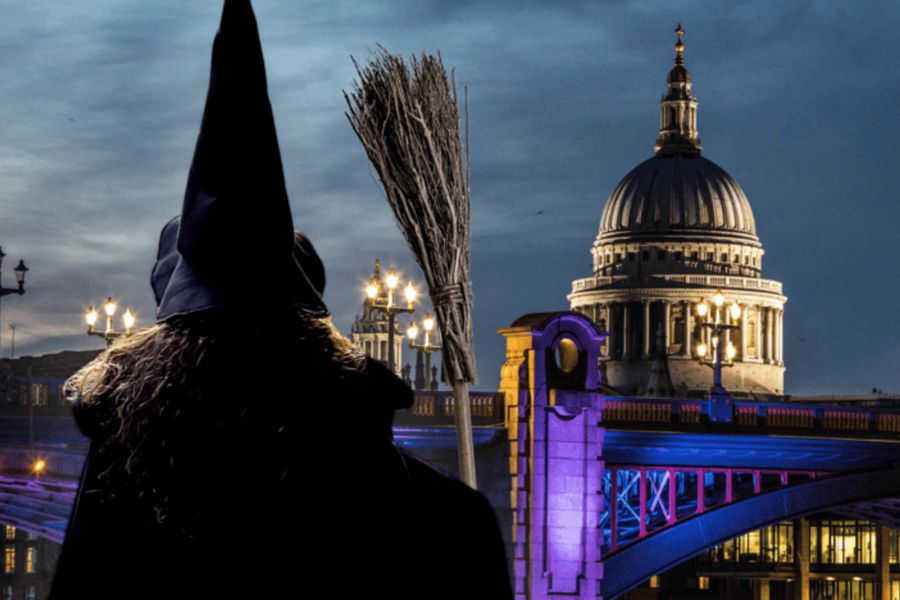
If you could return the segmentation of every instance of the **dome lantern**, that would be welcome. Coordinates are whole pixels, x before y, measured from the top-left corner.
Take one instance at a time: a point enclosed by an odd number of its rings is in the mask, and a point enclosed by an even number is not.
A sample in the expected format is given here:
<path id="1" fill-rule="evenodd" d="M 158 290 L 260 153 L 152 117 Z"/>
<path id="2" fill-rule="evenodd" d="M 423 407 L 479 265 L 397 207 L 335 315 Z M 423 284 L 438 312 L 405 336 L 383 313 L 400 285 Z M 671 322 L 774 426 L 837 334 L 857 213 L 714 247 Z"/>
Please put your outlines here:
<path id="1" fill-rule="evenodd" d="M 691 91 L 692 79 L 684 64 L 684 45 L 682 40 L 684 32 L 680 22 L 675 30 L 677 38 L 675 46 L 675 64 L 667 78 L 667 92 L 660 101 L 660 132 L 654 149 L 657 155 L 665 156 L 680 155 L 697 156 L 702 149 L 697 130 L 697 101 Z"/>

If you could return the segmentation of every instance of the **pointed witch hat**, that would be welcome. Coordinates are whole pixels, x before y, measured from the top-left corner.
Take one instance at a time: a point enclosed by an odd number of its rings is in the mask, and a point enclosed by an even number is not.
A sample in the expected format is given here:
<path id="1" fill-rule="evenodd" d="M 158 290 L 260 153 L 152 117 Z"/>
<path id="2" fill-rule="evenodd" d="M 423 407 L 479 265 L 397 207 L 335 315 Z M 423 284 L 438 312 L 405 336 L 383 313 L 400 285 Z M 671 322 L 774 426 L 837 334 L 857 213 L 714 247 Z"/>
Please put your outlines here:
<path id="1" fill-rule="evenodd" d="M 211 77 L 204 114 L 189 175 L 181 216 L 170 221 L 161 232 L 158 256 L 150 279 L 158 302 L 157 322 L 203 310 L 244 308 L 251 304 L 291 304 L 316 317 L 329 314 L 322 298 L 325 280 L 324 267 L 308 239 L 300 233 L 295 239 L 272 110 L 268 97 L 264 62 L 255 17 L 249 0 L 225 0 L 220 26 L 213 45 Z"/>

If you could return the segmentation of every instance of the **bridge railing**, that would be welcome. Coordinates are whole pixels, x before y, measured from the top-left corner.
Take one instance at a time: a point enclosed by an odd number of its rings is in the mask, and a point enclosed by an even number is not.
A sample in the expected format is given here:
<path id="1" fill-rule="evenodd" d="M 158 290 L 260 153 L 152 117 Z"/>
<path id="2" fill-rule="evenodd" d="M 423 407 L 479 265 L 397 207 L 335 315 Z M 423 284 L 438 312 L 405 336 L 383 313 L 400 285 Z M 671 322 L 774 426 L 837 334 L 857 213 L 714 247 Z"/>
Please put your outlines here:
<path id="1" fill-rule="evenodd" d="M 440 425 L 455 426 L 455 404 L 451 391 L 416 391 L 414 401 L 410 409 L 396 411 L 394 424 Z M 503 394 L 492 392 L 470 392 L 471 411 L 473 426 L 495 426 L 502 425 L 505 419 Z"/>
<path id="2" fill-rule="evenodd" d="M 709 399 L 675 399 L 620 397 L 607 397 L 603 417 L 604 425 L 610 428 L 629 428 L 642 427 L 659 428 L 674 427 L 679 429 L 690 428 L 707 428 L 713 425 L 744 429 L 766 429 L 799 431 L 813 434 L 830 432 L 869 437 L 873 436 L 895 438 L 900 436 L 900 409 L 868 406 L 852 406 L 767 402 L 733 401 L 730 415 L 722 416 L 719 407 L 712 416 Z"/>

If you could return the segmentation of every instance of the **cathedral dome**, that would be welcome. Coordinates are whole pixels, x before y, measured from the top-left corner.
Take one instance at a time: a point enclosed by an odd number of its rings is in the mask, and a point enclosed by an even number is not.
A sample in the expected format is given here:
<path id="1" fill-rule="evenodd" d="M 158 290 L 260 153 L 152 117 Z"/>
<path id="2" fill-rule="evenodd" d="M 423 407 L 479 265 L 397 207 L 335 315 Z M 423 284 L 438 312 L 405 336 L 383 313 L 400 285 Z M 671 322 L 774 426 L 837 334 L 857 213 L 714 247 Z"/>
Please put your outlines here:
<path id="1" fill-rule="evenodd" d="M 667 89 L 660 101 L 660 131 L 654 150 L 657 155 L 636 166 L 621 181 L 610 196 L 603 211 L 597 243 L 618 242 L 702 241 L 736 243 L 759 247 L 753 215 L 746 197 L 738 184 L 718 165 L 700 156 L 702 148 L 697 131 L 697 101 L 692 92 L 692 79 L 685 66 L 683 36 L 684 32 L 680 24 L 676 30 L 675 63 L 667 78 Z"/>
<path id="2" fill-rule="evenodd" d="M 665 155 L 661 153 L 641 163 L 625 176 L 611 194 L 605 206 L 600 223 L 600 240 L 609 241 L 626 237 L 635 240 L 655 238 L 659 236 L 731 240 L 758 245 L 754 219 L 748 200 L 739 185 L 719 166 L 696 153 Z"/>

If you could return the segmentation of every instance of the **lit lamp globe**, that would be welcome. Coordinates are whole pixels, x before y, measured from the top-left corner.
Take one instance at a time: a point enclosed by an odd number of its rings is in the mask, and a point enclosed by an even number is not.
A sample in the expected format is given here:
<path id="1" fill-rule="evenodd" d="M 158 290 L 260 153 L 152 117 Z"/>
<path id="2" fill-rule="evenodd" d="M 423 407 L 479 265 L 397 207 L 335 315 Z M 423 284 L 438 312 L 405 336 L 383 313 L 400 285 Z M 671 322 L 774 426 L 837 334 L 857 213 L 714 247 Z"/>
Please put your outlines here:
<path id="1" fill-rule="evenodd" d="M 721 291 L 717 291 L 713 298 L 713 302 L 717 308 L 721 308 L 724 304 L 725 300 L 724 296 Z"/>
<path id="2" fill-rule="evenodd" d="M 91 305 L 88 309 L 85 315 L 85 319 L 88 326 L 91 331 L 94 327 L 99 315 L 96 309 Z"/>
<path id="3" fill-rule="evenodd" d="M 117 308 L 116 304 L 110 296 L 104 306 L 104 310 L 107 317 L 113 317 L 115 313 Z"/>
<path id="4" fill-rule="evenodd" d="M 697 315 L 702 318 L 706 316 L 709 310 L 709 306 L 705 301 L 701 301 L 701 302 L 697 304 L 696 309 Z"/>
<path id="5" fill-rule="evenodd" d="M 405 287 L 404 294 L 410 309 L 412 308 L 417 296 L 417 293 L 411 282 Z"/>

